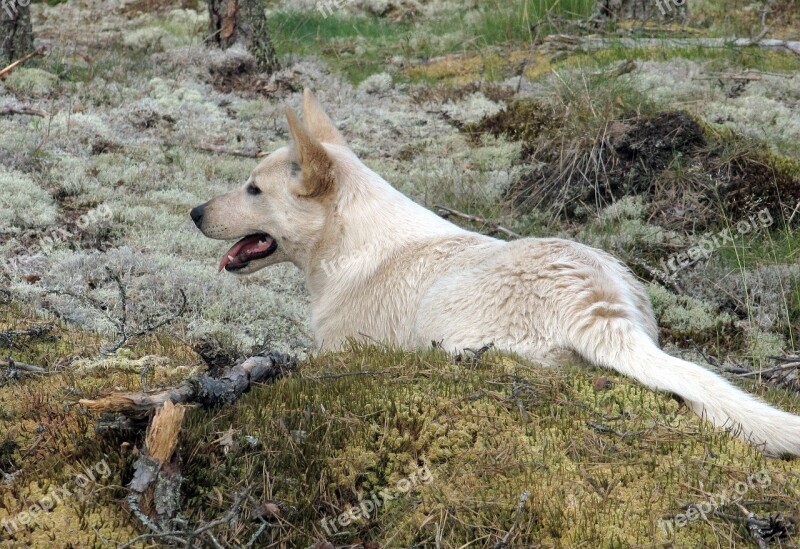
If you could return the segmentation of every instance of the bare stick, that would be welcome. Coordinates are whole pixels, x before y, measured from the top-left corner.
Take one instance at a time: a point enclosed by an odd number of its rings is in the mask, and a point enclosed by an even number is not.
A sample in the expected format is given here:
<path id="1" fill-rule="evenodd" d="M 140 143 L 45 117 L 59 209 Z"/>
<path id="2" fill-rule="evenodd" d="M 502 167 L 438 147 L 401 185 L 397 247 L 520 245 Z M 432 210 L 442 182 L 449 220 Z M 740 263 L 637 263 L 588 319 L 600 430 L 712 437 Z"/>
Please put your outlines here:
<path id="1" fill-rule="evenodd" d="M 227 149 L 223 147 L 211 145 L 193 145 L 193 148 L 203 151 L 242 157 L 251 158 L 260 158 L 268 155 L 270 153 L 259 150 L 247 150 Z"/>
<path id="2" fill-rule="evenodd" d="M 650 48 L 671 49 L 691 47 L 719 48 L 732 47 L 748 47 L 753 46 L 769 50 L 789 51 L 800 55 L 800 41 L 758 38 L 672 38 L 668 39 L 652 38 L 616 38 L 582 37 L 559 34 L 546 37 L 544 40 L 551 48 L 590 51 L 608 49 L 620 45 L 627 48 Z"/>
<path id="3" fill-rule="evenodd" d="M 17 370 L 27 373 L 36 374 L 48 374 L 47 370 L 38 366 L 33 365 L 14 361 L 9 359 L 10 360 L 4 360 L 0 359 L 0 367 Z"/>
<path id="4" fill-rule="evenodd" d="M 55 326 L 52 324 L 40 324 L 24 330 L 8 330 L 0 332 L 0 345 L 8 347 L 14 347 L 14 340 L 24 337 L 31 338 L 40 337 L 46 335 L 52 331 Z"/>
<path id="5" fill-rule="evenodd" d="M 791 362 L 765 370 L 759 370 L 751 371 L 741 374 L 737 374 L 741 377 L 747 377 L 760 376 L 772 374 L 778 372 L 783 372 L 789 370 L 796 369 L 800 368 L 800 361 L 796 362 Z"/>
<path id="6" fill-rule="evenodd" d="M 5 76 L 6 74 L 10 72 L 19 65 L 34 57 L 42 56 L 46 50 L 44 45 L 33 52 L 23 57 L 18 60 L 13 62 L 9 65 L 1 70 L 0 71 L 0 78 Z"/>
<path id="7" fill-rule="evenodd" d="M 488 227 L 493 231 L 500 232 L 512 238 L 521 238 L 523 236 L 495 222 L 482 217 L 464 213 L 448 207 L 437 205 L 438 213 L 441 217 L 446 218 L 452 215 L 472 222 L 481 224 Z"/>
<path id="8" fill-rule="evenodd" d="M 42 117 L 47 117 L 50 115 L 45 111 L 27 106 L 15 107 L 11 106 L 7 106 L 0 109 L 0 116 L 5 116 L 18 114 L 35 116 Z"/>

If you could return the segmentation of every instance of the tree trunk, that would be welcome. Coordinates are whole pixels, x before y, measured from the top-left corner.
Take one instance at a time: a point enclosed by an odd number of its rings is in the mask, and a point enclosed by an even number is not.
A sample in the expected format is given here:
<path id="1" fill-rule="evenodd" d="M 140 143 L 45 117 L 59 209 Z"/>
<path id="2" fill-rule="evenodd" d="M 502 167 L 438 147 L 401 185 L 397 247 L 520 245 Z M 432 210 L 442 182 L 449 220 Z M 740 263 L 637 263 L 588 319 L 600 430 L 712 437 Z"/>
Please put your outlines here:
<path id="1" fill-rule="evenodd" d="M 224 49 L 238 43 L 242 44 L 254 57 L 259 70 L 271 73 L 279 69 L 280 65 L 271 39 L 264 7 L 263 0 L 208 0 L 209 14 L 209 42 L 214 44 Z"/>
<path id="2" fill-rule="evenodd" d="M 30 0 L 0 0 L 0 69 L 14 61 L 28 54 L 33 51 L 33 36 L 29 10 Z"/>
<path id="3" fill-rule="evenodd" d="M 602 19 L 671 22 L 685 20 L 687 12 L 687 0 L 597 0 L 596 13 Z"/>

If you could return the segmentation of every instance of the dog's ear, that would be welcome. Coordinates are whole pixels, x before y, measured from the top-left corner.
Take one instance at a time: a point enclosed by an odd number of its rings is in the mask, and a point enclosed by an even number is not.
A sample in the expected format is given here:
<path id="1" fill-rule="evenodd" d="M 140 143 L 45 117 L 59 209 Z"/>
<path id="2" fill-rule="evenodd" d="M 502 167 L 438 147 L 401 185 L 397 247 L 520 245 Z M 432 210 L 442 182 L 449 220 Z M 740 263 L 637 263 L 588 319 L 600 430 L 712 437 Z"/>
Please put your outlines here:
<path id="1" fill-rule="evenodd" d="M 307 87 L 304 91 L 304 118 L 312 134 L 320 141 L 326 143 L 347 146 L 347 142 L 340 133 L 324 110 L 311 90 Z"/>
<path id="2" fill-rule="evenodd" d="M 300 195 L 307 198 L 319 198 L 327 195 L 333 191 L 335 180 L 334 165 L 333 161 L 321 143 L 313 136 L 291 108 L 287 106 L 286 113 L 289 127 L 293 141 L 293 147 L 297 160 L 301 167 L 303 179 L 303 190 Z"/>

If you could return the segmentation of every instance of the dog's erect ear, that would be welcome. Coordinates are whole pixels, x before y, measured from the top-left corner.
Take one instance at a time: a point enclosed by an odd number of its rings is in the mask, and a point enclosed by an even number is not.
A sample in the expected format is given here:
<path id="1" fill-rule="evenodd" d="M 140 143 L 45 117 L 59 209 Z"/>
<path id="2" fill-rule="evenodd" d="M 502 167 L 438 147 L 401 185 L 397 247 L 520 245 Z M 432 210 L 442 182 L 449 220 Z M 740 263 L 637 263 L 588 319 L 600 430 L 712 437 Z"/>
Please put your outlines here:
<path id="1" fill-rule="evenodd" d="M 335 126 L 329 117 L 322 108 L 316 97 L 310 89 L 306 88 L 304 91 L 304 117 L 307 125 L 311 133 L 321 142 L 326 143 L 347 146 L 346 141 Z"/>
<path id="2" fill-rule="evenodd" d="M 335 178 L 333 161 L 321 143 L 313 136 L 291 108 L 287 107 L 286 112 L 289 128 L 292 136 L 294 150 L 302 171 L 304 189 L 301 195 L 306 198 L 320 198 L 332 192 L 334 188 Z"/>

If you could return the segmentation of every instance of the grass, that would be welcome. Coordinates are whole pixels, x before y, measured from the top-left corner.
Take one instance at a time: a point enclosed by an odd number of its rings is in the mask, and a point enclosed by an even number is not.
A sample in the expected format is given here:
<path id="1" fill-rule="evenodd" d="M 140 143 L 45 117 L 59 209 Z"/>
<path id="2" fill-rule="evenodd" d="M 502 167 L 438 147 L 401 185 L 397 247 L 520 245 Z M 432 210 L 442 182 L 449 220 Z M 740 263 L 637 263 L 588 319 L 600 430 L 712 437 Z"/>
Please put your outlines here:
<path id="1" fill-rule="evenodd" d="M 535 40 L 552 33 L 565 31 L 565 21 L 572 19 L 585 19 L 593 13 L 595 2 L 587 0 L 517 0 L 510 2 L 493 0 L 472 11 L 452 13 L 428 19 L 398 20 L 375 16 L 352 16 L 341 10 L 325 15 L 319 11 L 277 11 L 271 16 L 277 51 L 303 55 L 312 53 L 319 55 L 348 76 L 352 82 L 359 83 L 371 74 L 384 70 L 389 59 L 398 55 L 410 60 L 425 60 L 439 56 L 456 55 L 454 63 L 467 63 L 463 72 L 492 81 L 502 80 L 517 73 L 521 64 L 525 63 L 529 74 L 537 69 L 537 60 L 530 58 L 529 51 Z M 623 60 L 634 59 L 664 61 L 675 58 L 698 59 L 719 65 L 720 70 L 732 67 L 792 73 L 800 68 L 800 61 L 792 53 L 767 51 L 756 48 L 710 48 L 704 47 L 666 48 L 630 48 L 614 43 L 612 38 L 609 48 L 589 54 L 574 54 L 552 63 L 554 67 L 590 66 L 602 68 Z M 448 73 L 428 72 L 424 66 L 398 76 L 413 81 L 434 82 L 448 77 Z M 731 36 L 728 30 L 720 36 Z"/>
<path id="2" fill-rule="evenodd" d="M 356 83 L 383 69 L 391 57 L 400 55 L 410 59 L 423 59 L 450 54 L 468 52 L 480 52 L 486 48 L 513 43 L 532 43 L 535 35 L 531 27 L 542 22 L 550 26 L 549 18 L 555 16 L 566 17 L 587 16 L 593 3 L 587 0 L 571 0 L 557 1 L 529 0 L 506 2 L 495 0 L 466 15 L 462 12 L 449 14 L 432 20 L 398 21 L 375 16 L 350 16 L 340 10 L 326 16 L 317 10 L 304 12 L 292 11 L 275 11 L 272 16 L 272 25 L 276 47 L 279 52 L 290 52 L 294 55 L 314 54 L 320 55 Z M 450 40 L 440 40 L 449 36 Z"/>

